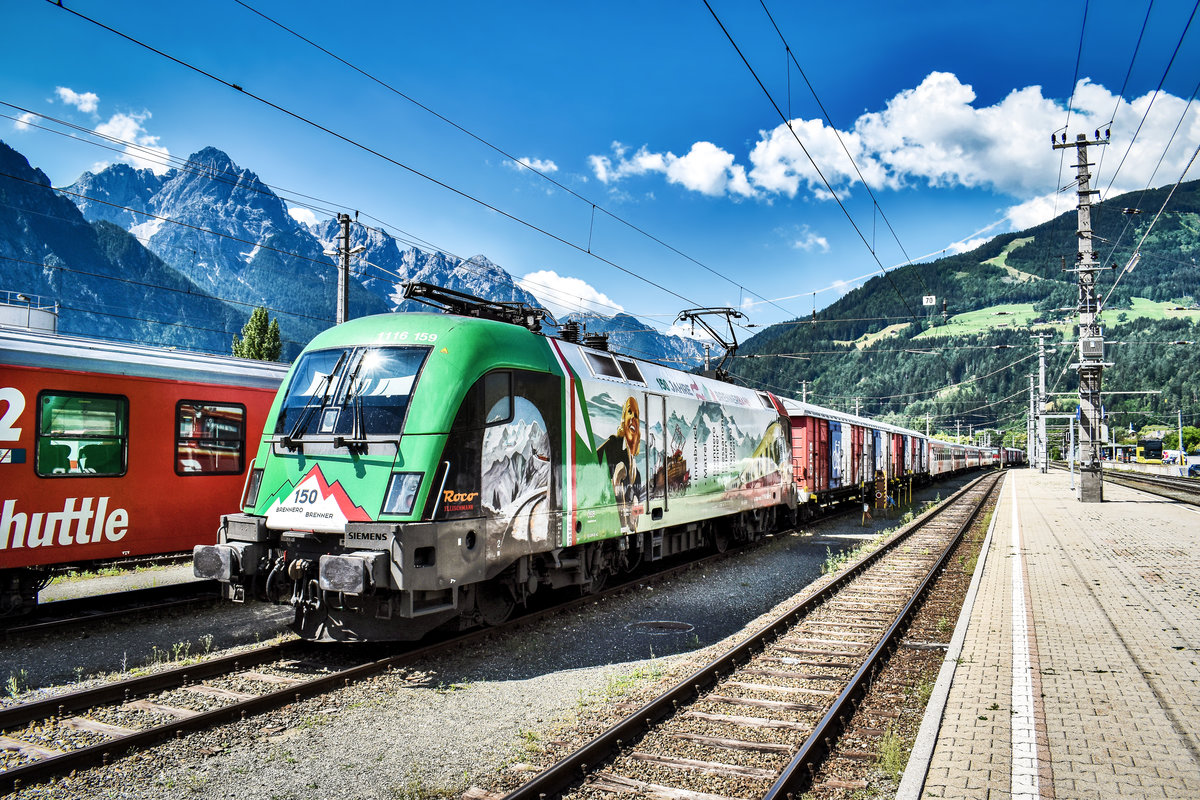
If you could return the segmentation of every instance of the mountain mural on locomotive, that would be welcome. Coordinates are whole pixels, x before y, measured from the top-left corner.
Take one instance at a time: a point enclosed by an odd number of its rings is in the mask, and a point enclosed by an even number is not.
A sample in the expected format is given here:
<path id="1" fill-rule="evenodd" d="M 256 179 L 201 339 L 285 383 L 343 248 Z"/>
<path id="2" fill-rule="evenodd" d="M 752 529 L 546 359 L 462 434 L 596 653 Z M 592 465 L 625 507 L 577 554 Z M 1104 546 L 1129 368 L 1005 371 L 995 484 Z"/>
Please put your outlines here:
<path id="1" fill-rule="evenodd" d="M 555 343 L 578 381 L 586 414 L 586 429 L 578 432 L 584 451 L 576 456 L 578 533 L 563 544 L 584 542 L 620 533 L 638 533 L 784 502 L 784 484 L 791 483 L 790 452 L 779 413 L 767 395 L 614 354 Z"/>

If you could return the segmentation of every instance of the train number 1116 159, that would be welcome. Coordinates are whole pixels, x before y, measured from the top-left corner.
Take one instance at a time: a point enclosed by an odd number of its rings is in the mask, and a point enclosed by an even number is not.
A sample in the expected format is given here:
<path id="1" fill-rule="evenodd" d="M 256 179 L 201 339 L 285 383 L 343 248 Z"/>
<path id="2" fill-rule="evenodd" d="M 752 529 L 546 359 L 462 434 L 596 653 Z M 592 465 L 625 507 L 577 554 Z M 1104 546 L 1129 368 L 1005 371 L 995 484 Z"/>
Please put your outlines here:
<path id="1" fill-rule="evenodd" d="M 404 331 L 382 331 L 377 334 L 377 340 L 383 342 L 403 342 L 432 343 L 436 341 L 438 337 L 438 333 L 420 331 L 416 332 Z"/>

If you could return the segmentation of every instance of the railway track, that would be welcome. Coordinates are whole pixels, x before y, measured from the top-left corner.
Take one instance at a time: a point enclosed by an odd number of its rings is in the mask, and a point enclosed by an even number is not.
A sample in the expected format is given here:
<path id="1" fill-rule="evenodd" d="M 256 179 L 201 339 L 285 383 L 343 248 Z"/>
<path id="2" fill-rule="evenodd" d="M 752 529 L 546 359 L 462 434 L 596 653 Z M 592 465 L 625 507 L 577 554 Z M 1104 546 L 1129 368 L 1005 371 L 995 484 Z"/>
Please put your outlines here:
<path id="1" fill-rule="evenodd" d="M 636 577 L 609 588 L 515 618 L 504 625 L 479 629 L 424 646 L 394 646 L 390 648 L 331 648 L 290 641 L 38 701 L 0 709 L 0 795 L 71 771 L 109 763 L 133 749 L 147 747 L 175 736 L 264 713 L 410 663 L 507 628 L 517 627 L 658 581 L 734 556 L 741 547 Z"/>
<path id="2" fill-rule="evenodd" d="M 219 600 L 219 586 L 216 581 L 193 581 L 184 583 L 143 588 L 113 593 L 68 599 L 38 604 L 28 615 L 0 620 L 0 636 L 17 636 L 48 632 L 62 628 L 105 621 L 111 621 L 140 614 L 153 613 Z"/>
<path id="3" fill-rule="evenodd" d="M 1200 506 L 1200 480 L 1192 478 L 1134 473 L 1105 471 L 1104 480 L 1124 486 L 1148 492 L 1162 497 L 1191 505 Z"/>
<path id="4" fill-rule="evenodd" d="M 733 556 L 733 549 L 635 578 L 599 592 L 521 616 L 502 626 L 481 629 L 421 647 L 365 649 L 316 647 L 293 641 L 204 661 L 35 702 L 0 709 L 0 795 L 79 769 L 109 763 L 134 749 L 147 747 L 175 736 L 264 713 L 416 661 L 507 627 L 516 627 L 624 592 L 649 581 L 659 581 Z"/>
<path id="5" fill-rule="evenodd" d="M 507 796 L 507 800 L 543 800 L 556 797 L 588 798 L 616 793 L 689 800 L 799 796 L 808 786 L 814 769 L 831 748 L 881 664 L 897 645 L 911 615 L 954 547 L 1000 481 L 1000 475 L 985 475 L 895 535 L 884 547 L 862 559 L 767 628 L 699 670 Z"/>

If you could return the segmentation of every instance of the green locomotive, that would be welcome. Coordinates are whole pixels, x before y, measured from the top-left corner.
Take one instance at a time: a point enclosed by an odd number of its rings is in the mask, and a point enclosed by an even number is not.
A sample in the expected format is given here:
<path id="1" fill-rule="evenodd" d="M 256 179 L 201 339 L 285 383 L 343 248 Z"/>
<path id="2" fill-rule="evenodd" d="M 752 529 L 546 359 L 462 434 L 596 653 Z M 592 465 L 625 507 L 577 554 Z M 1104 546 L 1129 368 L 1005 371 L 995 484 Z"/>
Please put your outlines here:
<path id="1" fill-rule="evenodd" d="M 438 627 L 499 623 L 539 589 L 573 586 L 595 591 L 610 576 L 674 554 L 761 535 L 796 507 L 787 416 L 777 397 L 616 354 L 605 348 L 540 334 L 537 315 L 505 304 L 452 305 L 459 313 L 401 313 L 355 319 L 316 336 L 293 365 L 271 409 L 242 500 L 242 513 L 223 516 L 219 543 L 194 548 L 195 575 L 222 581 L 231 600 L 263 599 L 295 606 L 295 630 L 308 639 L 339 641 L 415 639 Z"/>

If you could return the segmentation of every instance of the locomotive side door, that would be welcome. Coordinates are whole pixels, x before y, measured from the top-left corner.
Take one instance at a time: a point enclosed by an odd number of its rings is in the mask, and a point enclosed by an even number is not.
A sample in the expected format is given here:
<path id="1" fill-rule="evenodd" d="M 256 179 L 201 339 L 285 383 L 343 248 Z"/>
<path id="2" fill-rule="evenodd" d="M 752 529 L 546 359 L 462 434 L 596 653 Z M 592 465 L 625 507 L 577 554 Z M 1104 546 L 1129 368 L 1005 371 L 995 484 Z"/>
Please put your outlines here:
<path id="1" fill-rule="evenodd" d="M 661 520 L 669 507 L 670 469 L 669 459 L 671 445 L 670 434 L 667 428 L 667 397 L 663 395 L 646 392 L 644 396 L 644 427 L 643 438 L 647 445 L 644 449 L 645 467 L 645 479 L 647 483 L 647 503 L 646 510 L 652 521 Z"/>

